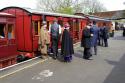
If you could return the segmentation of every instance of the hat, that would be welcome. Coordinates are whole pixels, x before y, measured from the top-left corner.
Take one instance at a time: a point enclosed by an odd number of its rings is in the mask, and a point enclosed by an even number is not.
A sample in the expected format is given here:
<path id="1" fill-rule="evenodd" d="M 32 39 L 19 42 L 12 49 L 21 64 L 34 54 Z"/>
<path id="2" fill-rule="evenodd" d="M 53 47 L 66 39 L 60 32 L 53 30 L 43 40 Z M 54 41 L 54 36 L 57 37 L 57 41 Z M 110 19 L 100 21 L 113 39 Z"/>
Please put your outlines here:
<path id="1" fill-rule="evenodd" d="M 64 25 L 65 29 L 69 29 L 70 27 L 71 26 L 67 23 Z"/>
<path id="2" fill-rule="evenodd" d="M 71 26 L 67 23 L 63 26 L 65 27 L 69 27 Z"/>
<path id="3" fill-rule="evenodd" d="M 57 18 L 54 18 L 53 22 L 58 22 Z"/>

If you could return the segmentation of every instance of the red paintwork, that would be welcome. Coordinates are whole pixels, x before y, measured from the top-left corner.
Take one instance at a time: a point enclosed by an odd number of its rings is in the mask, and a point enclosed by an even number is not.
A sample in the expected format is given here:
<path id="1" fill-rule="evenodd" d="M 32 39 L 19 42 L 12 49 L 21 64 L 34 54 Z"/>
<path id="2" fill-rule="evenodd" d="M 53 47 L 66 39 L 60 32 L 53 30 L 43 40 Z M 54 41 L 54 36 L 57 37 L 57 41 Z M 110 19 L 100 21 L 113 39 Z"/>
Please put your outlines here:
<path id="1" fill-rule="evenodd" d="M 54 21 L 52 20 L 56 18 L 53 16 L 47 16 L 46 19 L 48 21 L 52 21 L 50 22 Z"/>
<path id="2" fill-rule="evenodd" d="M 10 58 L 8 57 L 15 54 L 19 54 L 17 52 L 17 50 L 21 52 L 20 53 L 24 54 L 30 58 L 34 56 L 33 53 L 37 51 L 38 51 L 38 41 L 39 35 L 35 35 L 35 33 L 34 28 L 32 23 L 35 21 L 40 21 L 40 25 L 43 19 L 44 16 L 44 20 L 45 18 L 48 24 L 48 21 L 50 25 L 56 17 L 58 20 L 62 20 L 64 24 L 68 22 L 73 25 L 70 25 L 70 33 L 73 39 L 74 44 L 75 43 L 81 40 L 81 36 L 83 28 L 86 26 L 86 22 L 89 21 L 90 21 L 88 16 L 87 19 L 78 18 L 72 17 L 65 17 L 58 15 L 60 16 L 46 15 L 47 14 L 43 15 L 42 12 L 40 15 L 40 12 L 32 12 L 30 9 L 29 11 L 22 8 L 16 7 L 10 7 L 0 10 L 3 12 L 8 13 L 10 14 L 0 14 L 0 23 L 4 22 L 5 23 L 14 23 L 15 25 L 15 34 L 16 38 L 11 40 L 6 39 L 2 40 L 0 40 L 0 59 L 5 58 L 5 57 Z M 100 27 L 103 22 L 102 20 L 102 22 L 98 22 L 98 24 Z M 78 20 L 80 28 L 76 27 L 78 26 L 76 23 Z M 59 48 L 61 43 L 62 42 L 59 42 Z M 15 19 L 14 20 L 14 15 L 17 18 Z M 8 18 L 4 18 L 7 16 L 8 16 Z M 110 24 L 111 23 L 107 24 L 110 25 Z M 11 14 L 13 15 L 8 15 Z M 49 25 L 48 26 L 49 28 Z"/>
<path id="3" fill-rule="evenodd" d="M 0 11 L 5 12 L 11 14 L 13 14 L 16 18 L 15 25 L 16 31 L 15 29 L 16 40 L 12 40 L 8 41 L 12 44 L 18 43 L 16 44 L 18 45 L 13 45 L 13 46 L 13 50 L 11 49 L 12 54 L 14 51 L 17 52 L 16 50 L 20 51 L 20 53 L 22 53 L 26 55 L 26 56 L 30 56 L 32 55 L 33 57 L 32 53 L 38 51 L 38 41 L 39 35 L 35 35 L 34 28 L 32 24 L 33 21 L 40 21 L 41 24 L 43 16 L 42 14 L 32 13 L 22 8 L 16 7 L 11 7 L 3 9 Z M 86 20 L 80 19 L 80 23 L 78 23 L 82 26 L 78 28 L 80 29 L 78 30 L 80 31 L 76 30 L 76 25 L 74 25 L 75 21 L 79 19 L 77 18 L 78 19 L 71 17 L 63 17 L 50 15 L 46 15 L 45 19 L 50 23 L 52 23 L 55 18 L 59 19 L 57 20 L 62 20 L 64 25 L 67 22 L 71 21 L 73 22 L 73 26 L 71 28 L 70 32 L 74 40 L 75 43 L 80 38 L 81 34 L 78 34 L 80 32 L 81 33 L 82 27 L 85 26 L 86 22 Z M 10 51 L 6 49 L 5 51 L 5 47 L 2 47 L 2 51 L 0 48 L 1 55 L 3 53 L 5 53 L 6 56 L 8 56 L 7 53 L 10 52 Z M 8 42 L 0 42 L 0 44 L 5 44 Z M 11 21 L 13 19 L 8 19 L 8 21 Z M 59 42 L 59 48 L 61 43 L 62 42 Z M 12 47 L 10 46 L 7 47 L 11 48 L 12 48 Z M 5 21 L 4 19 L 1 21 Z"/>
<path id="4" fill-rule="evenodd" d="M 16 36 L 17 48 L 19 51 L 26 52 L 31 52 L 31 53 L 35 51 L 37 51 L 38 47 L 38 40 L 39 36 L 37 35 L 35 35 L 34 28 L 32 25 L 32 22 L 35 21 L 40 21 L 41 23 L 42 19 L 43 14 L 42 16 L 42 14 L 30 13 L 30 12 L 25 10 L 25 9 L 17 7 L 8 7 L 10 8 L 6 8 L 1 11 L 6 12 L 12 14 L 16 16 L 16 26 L 15 24 L 16 30 Z M 65 22 L 69 22 L 69 20 L 73 22 L 73 25 L 73 26 L 72 26 L 70 31 L 73 38 L 74 39 L 75 39 L 74 41 L 78 40 L 80 37 L 80 35 L 78 33 L 81 31 L 83 26 L 85 26 L 85 24 L 86 20 L 82 21 L 79 23 L 81 26 L 79 30 L 75 30 L 77 29 L 76 26 L 77 25 L 74 25 L 74 24 L 78 19 L 71 17 L 65 17 L 61 16 L 63 17 L 57 16 L 47 15 L 46 18 L 46 20 L 50 22 L 51 24 L 52 22 L 56 17 L 59 20 L 63 20 L 63 24 L 65 24 Z"/>
<path id="5" fill-rule="evenodd" d="M 32 18 L 31 14 L 30 16 L 28 12 L 22 9 L 18 8 L 9 8 L 5 10 L 4 11 L 14 15 L 16 16 L 16 33 L 17 43 L 17 47 L 19 51 L 23 51 L 32 52 L 33 50 L 33 40 L 32 27 L 32 23 L 31 25 L 33 19 L 34 20 L 41 20 L 37 18 L 39 17 L 37 16 L 33 16 Z"/>
<path id="6" fill-rule="evenodd" d="M 17 50 L 17 46 L 15 45 L 3 45 L 5 46 L 1 46 L 0 49 L 0 60 L 14 56 L 18 54 Z"/>
<path id="7" fill-rule="evenodd" d="M 38 40 L 39 36 L 34 34 L 36 33 L 34 32 L 33 31 L 34 27 L 32 27 L 32 34 L 30 35 L 33 35 L 33 41 L 32 39 L 33 43 L 33 52 L 38 50 Z M 41 21 L 42 19 L 41 20 L 42 16 L 40 15 L 32 15 L 32 21 Z"/>
<path id="8" fill-rule="evenodd" d="M 17 49 L 17 45 L 15 41 L 17 40 L 15 39 L 9 39 L 11 40 L 7 39 L 6 35 L 5 38 L 1 39 L 3 38 L 0 38 L 0 65 L 1 65 L 3 64 L 1 64 L 3 60 L 7 60 L 13 57 L 16 57 L 17 53 L 18 55 Z M 3 24 L 4 23 L 6 27 L 5 31 L 6 29 L 5 33 L 7 36 L 7 24 L 13 24 L 14 26 L 14 30 L 15 28 L 15 17 L 14 16 L 7 13 L 2 13 L 2 16 L 0 12 L 0 24 Z M 1 66 L 0 67 L 1 69 Z"/>

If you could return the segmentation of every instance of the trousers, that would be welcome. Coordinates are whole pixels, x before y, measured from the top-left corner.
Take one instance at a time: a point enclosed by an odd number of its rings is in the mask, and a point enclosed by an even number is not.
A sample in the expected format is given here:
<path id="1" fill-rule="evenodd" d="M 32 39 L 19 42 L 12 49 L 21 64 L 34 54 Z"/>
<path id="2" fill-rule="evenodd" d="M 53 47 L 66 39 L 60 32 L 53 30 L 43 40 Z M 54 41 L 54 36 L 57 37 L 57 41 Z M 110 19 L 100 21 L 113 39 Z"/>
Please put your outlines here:
<path id="1" fill-rule="evenodd" d="M 52 38 L 52 47 L 53 53 L 53 57 L 57 57 L 58 51 L 58 42 L 59 38 Z"/>

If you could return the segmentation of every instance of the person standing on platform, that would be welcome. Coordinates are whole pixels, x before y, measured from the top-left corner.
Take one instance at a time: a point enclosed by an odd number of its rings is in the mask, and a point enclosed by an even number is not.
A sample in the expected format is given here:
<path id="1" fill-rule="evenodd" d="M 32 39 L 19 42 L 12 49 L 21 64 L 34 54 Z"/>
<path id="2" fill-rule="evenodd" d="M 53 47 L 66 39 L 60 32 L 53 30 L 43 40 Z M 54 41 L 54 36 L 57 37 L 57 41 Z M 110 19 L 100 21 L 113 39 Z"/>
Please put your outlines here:
<path id="1" fill-rule="evenodd" d="M 50 39 L 47 28 L 47 24 L 46 21 L 43 21 L 42 26 L 40 30 L 39 42 L 39 46 L 41 53 L 43 56 L 44 59 L 48 54 L 47 51 L 47 45 L 50 44 Z"/>
<path id="2" fill-rule="evenodd" d="M 114 32 L 115 30 L 113 24 L 111 24 L 110 33 L 110 37 L 114 37 Z"/>
<path id="3" fill-rule="evenodd" d="M 107 47 L 108 47 L 108 43 L 109 33 L 109 29 L 106 25 L 106 23 L 103 23 L 103 34 L 104 46 Z"/>
<path id="4" fill-rule="evenodd" d="M 64 30 L 62 36 L 61 50 L 61 55 L 63 56 L 63 60 L 66 62 L 70 62 L 72 60 L 72 56 L 74 53 L 73 43 L 73 39 L 71 37 L 69 32 L 70 26 L 68 23 L 64 25 Z"/>
<path id="5" fill-rule="evenodd" d="M 123 37 L 125 37 L 125 24 L 123 27 Z"/>
<path id="6" fill-rule="evenodd" d="M 93 26 L 91 28 L 93 32 L 91 33 L 93 34 L 91 43 L 92 47 L 91 48 L 92 54 L 98 55 L 97 54 L 97 48 L 98 44 L 97 40 L 98 42 L 99 33 L 99 29 L 96 25 L 96 23 L 97 22 L 93 21 Z"/>
<path id="7" fill-rule="evenodd" d="M 58 51 L 58 45 L 61 33 L 61 26 L 58 24 L 57 19 L 54 19 L 53 24 L 50 26 L 49 31 L 51 35 L 52 44 L 53 58 L 56 59 L 57 59 Z"/>
<path id="8" fill-rule="evenodd" d="M 87 23 L 87 27 L 86 25 L 85 29 L 83 29 L 82 34 L 81 47 L 84 47 L 83 58 L 89 60 L 92 55 L 91 52 L 90 47 L 91 49 L 91 39 L 93 35 L 91 32 L 90 27 L 91 27 L 89 23 Z"/>
<path id="9" fill-rule="evenodd" d="M 99 26 L 99 28 L 98 39 L 98 45 L 101 46 L 101 37 L 100 34 L 101 36 L 100 28 Z"/>

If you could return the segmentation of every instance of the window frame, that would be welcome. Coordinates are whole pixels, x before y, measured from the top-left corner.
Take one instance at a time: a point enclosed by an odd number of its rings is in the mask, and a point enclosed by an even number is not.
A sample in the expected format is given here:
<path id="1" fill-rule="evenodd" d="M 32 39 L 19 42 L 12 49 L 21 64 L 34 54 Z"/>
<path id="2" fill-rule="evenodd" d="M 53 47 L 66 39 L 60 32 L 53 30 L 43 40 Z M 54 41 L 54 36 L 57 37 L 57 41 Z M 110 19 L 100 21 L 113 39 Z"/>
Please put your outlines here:
<path id="1" fill-rule="evenodd" d="M 7 24 L 5 23 L 0 23 L 1 26 L 1 24 L 4 25 L 4 32 L 3 30 L 4 34 L 4 38 L 0 38 L 0 40 L 4 40 L 7 39 Z"/>
<path id="2" fill-rule="evenodd" d="M 7 38 L 8 40 L 16 39 L 15 30 L 15 25 L 11 23 L 7 24 Z M 9 25 L 13 25 L 12 26 L 11 38 L 9 39 L 8 37 L 9 29 Z M 13 37 L 12 38 L 12 36 L 13 36 Z"/>

